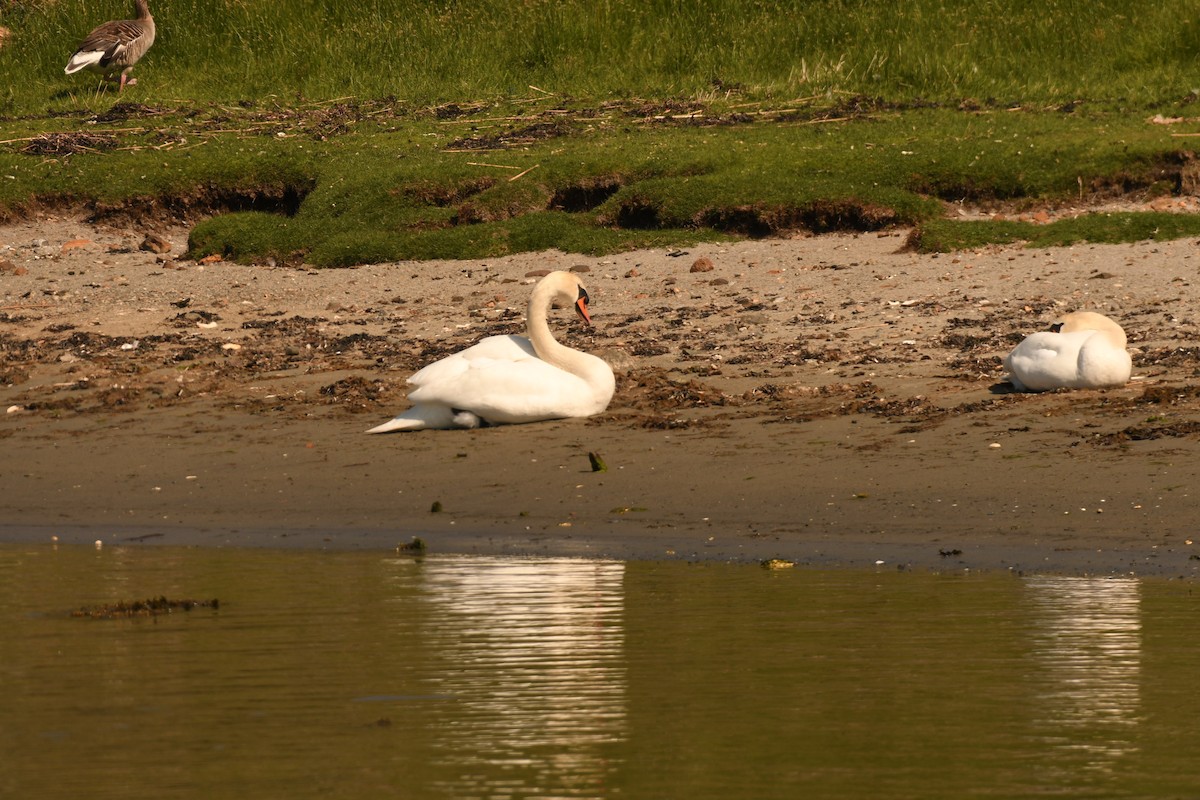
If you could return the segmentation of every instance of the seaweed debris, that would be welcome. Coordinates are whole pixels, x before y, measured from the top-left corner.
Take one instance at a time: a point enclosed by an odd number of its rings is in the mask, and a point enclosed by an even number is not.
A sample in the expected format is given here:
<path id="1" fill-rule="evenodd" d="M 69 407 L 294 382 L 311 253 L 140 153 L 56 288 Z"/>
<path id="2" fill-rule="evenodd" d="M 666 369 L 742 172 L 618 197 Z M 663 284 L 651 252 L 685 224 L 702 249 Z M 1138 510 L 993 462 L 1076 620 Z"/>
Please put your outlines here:
<path id="1" fill-rule="evenodd" d="M 109 619 L 139 617 L 151 617 L 199 608 L 219 609 L 219 600 L 214 598 L 210 600 L 170 599 L 164 596 L 129 602 L 123 601 L 97 606 L 83 607 L 71 612 L 71 616 L 99 619 Z"/>

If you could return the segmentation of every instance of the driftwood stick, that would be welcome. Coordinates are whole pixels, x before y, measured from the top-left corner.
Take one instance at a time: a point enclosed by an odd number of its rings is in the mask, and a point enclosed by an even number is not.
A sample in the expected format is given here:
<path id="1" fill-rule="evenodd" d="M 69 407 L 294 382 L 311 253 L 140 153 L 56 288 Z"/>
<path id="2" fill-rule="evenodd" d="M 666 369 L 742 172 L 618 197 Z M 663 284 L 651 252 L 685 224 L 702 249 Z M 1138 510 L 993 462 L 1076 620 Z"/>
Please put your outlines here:
<path id="1" fill-rule="evenodd" d="M 541 165 L 539 164 L 535 164 L 527 169 L 513 176 L 508 179 L 509 182 L 513 182 L 527 174 Z"/>
<path id="2" fill-rule="evenodd" d="M 39 303 L 22 303 L 0 306 L 0 311 L 21 310 L 43 309 L 52 307 L 55 304 L 48 302 L 41 302 Z"/>
<path id="3" fill-rule="evenodd" d="M 516 170 L 522 169 L 518 166 L 512 165 L 505 165 L 483 162 L 466 162 L 468 165 L 503 169 Z"/>
<path id="4" fill-rule="evenodd" d="M 489 122 L 519 122 L 536 120 L 538 116 L 506 116 L 504 117 L 474 118 L 468 118 L 449 120 L 443 120 L 438 123 L 442 125 L 451 125 L 474 124 Z"/>

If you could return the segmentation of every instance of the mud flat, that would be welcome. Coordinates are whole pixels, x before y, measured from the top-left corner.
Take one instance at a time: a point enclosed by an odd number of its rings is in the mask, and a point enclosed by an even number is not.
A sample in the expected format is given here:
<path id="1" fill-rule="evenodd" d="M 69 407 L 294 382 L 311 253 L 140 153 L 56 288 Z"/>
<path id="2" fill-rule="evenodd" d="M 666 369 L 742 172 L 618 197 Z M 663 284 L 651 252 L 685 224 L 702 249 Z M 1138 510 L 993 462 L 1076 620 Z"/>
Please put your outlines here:
<path id="1" fill-rule="evenodd" d="M 947 569 L 1007 569 L 1193 576 L 1200 565 L 1195 497 L 1200 467 L 1200 362 L 1196 241 L 1034 250 L 1010 246 L 936 257 L 904 251 L 906 231 L 769 240 L 593 258 L 550 252 L 483 261 L 396 263 L 327 271 L 182 260 L 186 230 L 96 227 L 68 214 L 0 227 L 0 449 L 0 540 L 211 545 L 393 548 L 419 535 L 433 552 L 469 552 L 692 559 L 790 559 L 799 563 Z M 618 392 L 607 413 L 591 419 L 482 430 L 367 436 L 362 433 L 405 405 L 405 377 L 422 364 L 494 333 L 520 331 L 525 301 L 539 271 L 580 270 L 590 288 L 595 327 L 587 329 L 563 311 L 557 329 L 563 341 L 606 357 L 618 374 Z M 1073 309 L 1102 310 L 1125 325 L 1134 357 L 1134 380 L 1122 389 L 1018 396 L 1003 386 L 1000 359 L 1021 337 Z M 593 473 L 587 453 L 600 453 L 609 469 Z"/>

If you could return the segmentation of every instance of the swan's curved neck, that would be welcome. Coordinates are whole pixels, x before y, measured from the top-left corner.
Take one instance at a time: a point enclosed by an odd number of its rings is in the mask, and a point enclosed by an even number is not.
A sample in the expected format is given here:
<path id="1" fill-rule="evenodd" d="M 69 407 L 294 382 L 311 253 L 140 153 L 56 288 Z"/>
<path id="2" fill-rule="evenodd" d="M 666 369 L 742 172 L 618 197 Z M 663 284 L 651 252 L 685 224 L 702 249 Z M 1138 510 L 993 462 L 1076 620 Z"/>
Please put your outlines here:
<path id="1" fill-rule="evenodd" d="M 535 287 L 527 309 L 527 328 L 529 341 L 540 360 L 581 380 L 587 387 L 586 391 L 577 393 L 573 407 L 573 416 L 587 416 L 605 409 L 615 390 L 615 376 L 608 364 L 597 356 L 568 347 L 556 341 L 550 330 L 547 318 L 554 300 L 559 299 L 566 303 L 583 303 L 586 297 L 578 281 L 567 273 L 553 273 Z"/>
<path id="2" fill-rule="evenodd" d="M 574 374 L 579 374 L 578 364 L 581 353 L 558 342 L 554 337 L 549 327 L 548 316 L 553 300 L 553 291 L 547 291 L 544 283 L 537 286 L 530 299 L 527 309 L 527 329 L 529 338 L 539 358 L 559 368 Z"/>

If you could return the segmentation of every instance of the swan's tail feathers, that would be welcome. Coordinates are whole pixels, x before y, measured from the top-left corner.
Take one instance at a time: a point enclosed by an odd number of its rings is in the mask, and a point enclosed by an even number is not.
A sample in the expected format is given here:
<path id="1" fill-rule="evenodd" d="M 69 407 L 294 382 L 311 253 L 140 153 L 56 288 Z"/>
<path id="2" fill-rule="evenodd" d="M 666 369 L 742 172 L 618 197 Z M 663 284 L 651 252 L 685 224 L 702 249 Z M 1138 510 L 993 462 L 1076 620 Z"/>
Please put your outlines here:
<path id="1" fill-rule="evenodd" d="M 419 430 L 428 427 L 426 420 L 399 416 L 370 429 L 366 433 L 371 434 L 375 434 L 409 430 Z"/>
<path id="2" fill-rule="evenodd" d="M 470 429 L 474 429 L 486 425 L 485 421 L 473 412 L 462 410 L 453 410 L 453 415 L 452 420 L 455 427 Z"/>
<path id="3" fill-rule="evenodd" d="M 430 429 L 478 428 L 488 423 L 472 411 L 455 409 L 439 404 L 420 403 L 388 421 L 367 431 L 368 434 Z"/>

